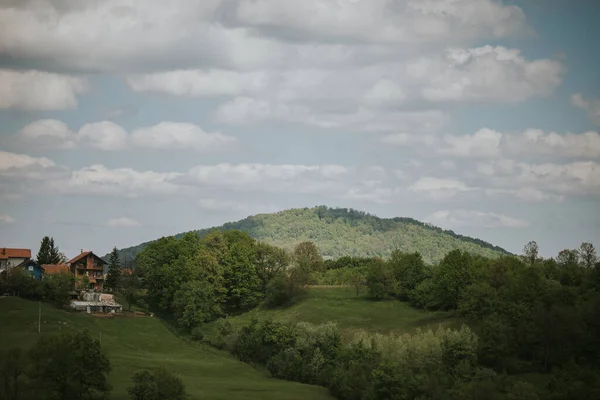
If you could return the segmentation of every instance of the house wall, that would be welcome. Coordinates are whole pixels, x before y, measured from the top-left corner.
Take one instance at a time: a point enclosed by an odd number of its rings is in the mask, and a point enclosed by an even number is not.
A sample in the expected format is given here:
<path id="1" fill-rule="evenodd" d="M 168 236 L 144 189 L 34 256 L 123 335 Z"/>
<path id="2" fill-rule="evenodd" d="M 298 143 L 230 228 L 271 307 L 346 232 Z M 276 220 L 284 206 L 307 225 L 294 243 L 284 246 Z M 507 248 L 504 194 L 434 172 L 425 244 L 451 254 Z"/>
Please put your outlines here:
<path id="1" fill-rule="evenodd" d="M 20 257 L 16 258 L 14 257 L 10 257 L 7 259 L 1 259 L 0 262 L 0 272 L 6 270 L 8 270 L 7 271 L 16 266 L 29 259 Z"/>

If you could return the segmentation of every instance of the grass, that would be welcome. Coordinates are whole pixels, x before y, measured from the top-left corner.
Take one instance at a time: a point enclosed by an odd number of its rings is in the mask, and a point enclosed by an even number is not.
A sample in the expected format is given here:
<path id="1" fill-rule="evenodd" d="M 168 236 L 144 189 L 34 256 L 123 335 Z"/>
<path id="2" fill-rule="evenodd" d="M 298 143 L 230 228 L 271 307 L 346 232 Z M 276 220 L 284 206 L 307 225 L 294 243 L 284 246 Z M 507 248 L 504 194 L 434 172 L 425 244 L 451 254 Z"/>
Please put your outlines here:
<path id="1" fill-rule="evenodd" d="M 112 318 L 101 318 L 81 313 L 76 313 L 58 309 L 42 302 L 42 334 L 52 334 L 68 331 L 88 329 L 93 337 L 101 338 L 101 342 L 111 362 L 110 382 L 113 387 L 111 398 L 117 400 L 127 399 L 126 389 L 131 385 L 130 379 L 136 370 L 164 365 L 182 378 L 191 399 L 331 399 L 325 388 L 274 379 L 248 365 L 234 359 L 226 353 L 195 343 L 189 343 L 172 334 L 159 319 L 150 317 L 117 316 Z M 27 349 L 38 340 L 38 303 L 13 297 L 0 298 L 0 351 L 15 346 Z"/>
<path id="2" fill-rule="evenodd" d="M 239 326 L 249 323 L 253 317 L 264 318 L 271 317 L 275 320 L 294 323 L 303 321 L 315 324 L 322 324 L 330 321 L 336 323 L 340 329 L 342 336 L 347 339 L 352 338 L 356 330 L 365 330 L 373 332 L 398 334 L 414 332 L 418 328 L 436 328 L 440 325 L 448 327 L 456 327 L 461 324 L 452 314 L 445 312 L 434 312 L 414 309 L 407 303 L 392 299 L 381 301 L 372 301 L 364 296 L 356 297 L 354 289 L 350 287 L 312 287 L 307 290 L 306 297 L 296 304 L 288 308 L 271 310 L 259 309 L 240 315 L 231 317 L 231 323 L 235 326 Z"/>

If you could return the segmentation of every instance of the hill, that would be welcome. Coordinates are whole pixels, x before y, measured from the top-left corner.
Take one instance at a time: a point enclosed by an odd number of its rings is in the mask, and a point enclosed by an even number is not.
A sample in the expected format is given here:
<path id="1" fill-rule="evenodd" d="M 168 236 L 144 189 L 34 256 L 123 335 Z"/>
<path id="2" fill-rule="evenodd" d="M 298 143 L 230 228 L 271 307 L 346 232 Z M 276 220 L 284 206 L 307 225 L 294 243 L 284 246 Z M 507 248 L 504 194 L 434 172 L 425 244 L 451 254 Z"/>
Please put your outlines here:
<path id="1" fill-rule="evenodd" d="M 337 258 L 343 256 L 369 257 L 373 256 L 388 257 L 395 248 L 407 252 L 420 251 L 426 263 L 434 263 L 439 261 L 450 251 L 454 249 L 466 250 L 472 253 L 489 257 L 496 257 L 503 254 L 509 254 L 506 250 L 481 240 L 457 234 L 450 230 L 444 230 L 438 227 L 409 218 L 382 218 L 363 212 L 350 209 L 334 209 L 322 206 L 312 208 L 292 209 L 270 214 L 262 214 L 251 216 L 239 221 L 197 231 L 201 236 L 213 230 L 240 230 L 246 232 L 254 238 L 289 250 L 302 241 L 314 241 L 325 258 Z M 121 259 L 131 259 L 148 244 L 144 243 L 137 246 L 121 249 L 120 254 Z M 183 233 L 175 236 L 181 237 Z"/>
<path id="2" fill-rule="evenodd" d="M 271 378 L 248 365 L 238 361 L 228 354 L 203 345 L 187 342 L 177 337 L 158 318 L 122 316 L 103 318 L 60 310 L 42 303 L 42 334 L 57 333 L 61 331 L 88 329 L 94 337 L 99 337 L 113 367 L 108 380 L 113 387 L 110 399 L 121 400 L 129 399 L 126 390 L 131 384 L 131 376 L 140 369 L 164 365 L 182 378 L 191 399 L 248 399 L 252 398 L 271 399 L 331 399 L 325 388 Z M 0 313 L 2 320 L 0 327 L 0 351 L 17 345 L 25 349 L 34 344 L 37 339 L 38 302 L 13 297 L 0 297 Z"/>

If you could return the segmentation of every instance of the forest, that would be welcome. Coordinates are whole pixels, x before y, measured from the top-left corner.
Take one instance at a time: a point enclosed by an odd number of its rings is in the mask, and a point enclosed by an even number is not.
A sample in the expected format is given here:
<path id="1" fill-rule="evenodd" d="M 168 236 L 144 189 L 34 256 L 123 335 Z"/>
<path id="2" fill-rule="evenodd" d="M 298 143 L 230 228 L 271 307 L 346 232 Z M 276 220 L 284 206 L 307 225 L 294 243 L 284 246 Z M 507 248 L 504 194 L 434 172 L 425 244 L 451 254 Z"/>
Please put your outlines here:
<path id="1" fill-rule="evenodd" d="M 553 258 L 541 258 L 535 241 L 525 245 L 522 255 L 507 255 L 491 258 L 457 249 L 448 252 L 437 264 L 427 264 L 420 253 L 395 250 L 388 258 L 370 257 L 344 257 L 325 261 L 316 245 L 309 241 L 302 242 L 290 251 L 253 239 L 248 233 L 234 230 L 215 231 L 202 236 L 197 231 L 178 237 L 164 237 L 147 245 L 133 260 L 135 275 L 144 286 L 137 289 L 134 301 L 144 305 L 192 339 L 228 351 L 237 358 L 282 379 L 324 386 L 338 399 L 597 399 L 600 395 L 600 265 L 594 245 L 585 242 L 577 249 L 565 249 Z M 343 340 L 336 324 L 287 323 L 255 318 L 246 326 L 234 327 L 228 317 L 261 308 L 285 308 L 301 301 L 308 286 L 316 284 L 350 285 L 358 294 L 365 293 L 370 301 L 401 301 L 424 310 L 447 310 L 464 322 L 460 328 L 427 329 L 401 335 L 389 335 L 367 332 L 350 340 Z M 543 376 L 545 384 L 537 385 L 531 382 L 530 376 Z M 216 324 L 216 330 L 205 329 L 209 324 Z"/>
<path id="2" fill-rule="evenodd" d="M 201 237 L 215 230 L 223 231 L 238 230 L 248 233 L 252 238 L 292 251 L 297 244 L 306 241 L 314 242 L 324 258 L 337 258 L 345 256 L 362 257 L 389 257 L 394 250 L 409 252 L 419 251 L 426 264 L 438 263 L 450 250 L 459 249 L 489 257 L 496 257 L 510 253 L 505 250 L 480 239 L 467 237 L 411 218 L 380 218 L 364 212 L 345 208 L 331 208 L 324 205 L 311 208 L 292 209 L 270 214 L 262 214 L 251 216 L 236 222 L 227 223 L 221 226 L 196 231 Z M 149 243 L 144 243 L 137 246 L 120 249 L 119 254 L 122 259 L 134 258 Z M 181 239 L 183 233 L 174 236 Z M 108 255 L 104 258 L 108 261 Z"/>

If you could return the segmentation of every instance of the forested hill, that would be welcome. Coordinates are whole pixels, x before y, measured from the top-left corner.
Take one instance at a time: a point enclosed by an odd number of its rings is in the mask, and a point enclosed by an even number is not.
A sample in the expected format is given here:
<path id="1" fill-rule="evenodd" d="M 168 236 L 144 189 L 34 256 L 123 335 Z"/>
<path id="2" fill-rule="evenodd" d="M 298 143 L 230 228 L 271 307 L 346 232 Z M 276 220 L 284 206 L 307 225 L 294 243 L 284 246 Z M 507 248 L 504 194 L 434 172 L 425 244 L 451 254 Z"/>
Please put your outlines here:
<path id="1" fill-rule="evenodd" d="M 467 237 L 409 218 L 380 218 L 370 214 L 350 209 L 335 209 L 324 206 L 319 207 L 287 210 L 271 214 L 262 214 L 251 216 L 236 222 L 227 223 L 221 226 L 199 230 L 199 234 L 203 235 L 214 229 L 223 230 L 240 230 L 246 232 L 256 239 L 290 250 L 297 244 L 303 241 L 312 241 L 317 244 L 325 258 L 336 258 L 342 256 L 358 256 L 362 257 L 377 256 L 387 257 L 395 248 L 407 252 L 420 251 L 426 263 L 434 263 L 442 259 L 445 254 L 454 249 L 466 250 L 472 253 L 492 257 L 509 253 L 505 250 L 478 239 Z M 121 260 L 131 259 L 148 244 L 144 243 L 137 246 L 121 249 L 120 254 Z M 181 237 L 183 233 L 175 236 Z"/>

